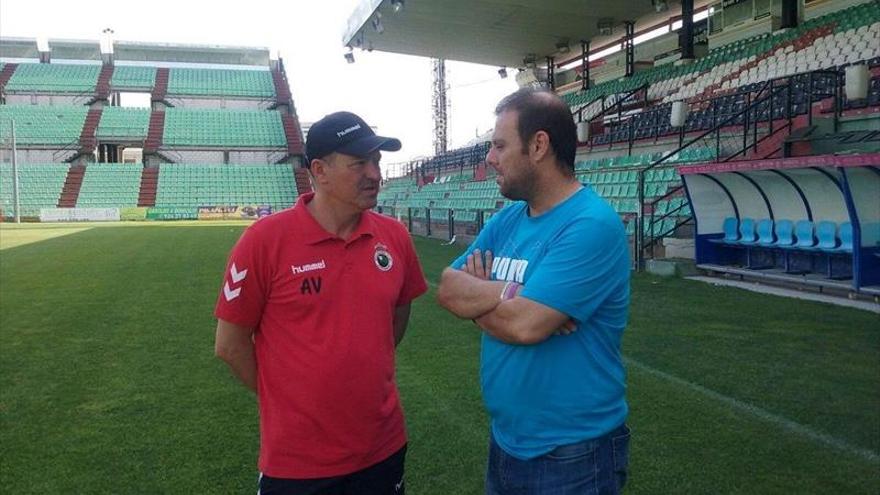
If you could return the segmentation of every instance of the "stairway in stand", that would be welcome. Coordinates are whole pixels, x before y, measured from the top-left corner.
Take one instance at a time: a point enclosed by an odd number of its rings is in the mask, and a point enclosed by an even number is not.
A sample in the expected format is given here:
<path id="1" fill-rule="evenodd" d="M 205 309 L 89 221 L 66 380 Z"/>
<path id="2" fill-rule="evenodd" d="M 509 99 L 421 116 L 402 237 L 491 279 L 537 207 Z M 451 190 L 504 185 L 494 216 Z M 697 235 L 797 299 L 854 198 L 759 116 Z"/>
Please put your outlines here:
<path id="1" fill-rule="evenodd" d="M 275 90 L 276 98 L 276 105 L 281 105 L 283 104 L 290 105 L 292 98 L 288 83 L 284 74 L 278 69 L 272 69 L 271 73 Z"/>
<path id="2" fill-rule="evenodd" d="M 155 153 L 161 145 L 163 141 L 164 127 L 164 119 L 165 115 L 164 111 L 157 111 L 153 110 L 151 114 L 148 126 L 148 131 L 143 150 L 145 154 L 151 153 Z"/>
<path id="3" fill-rule="evenodd" d="M 281 114 L 282 124 L 287 143 L 287 152 L 291 155 L 303 155 L 303 142 L 301 130 L 297 120 L 292 115 L 282 112 Z"/>
<path id="4" fill-rule="evenodd" d="M 159 176 L 159 167 L 144 167 L 142 174 L 138 202 L 138 207 L 151 207 L 155 206 L 156 197 L 157 193 Z"/>
<path id="5" fill-rule="evenodd" d="M 13 63 L 8 63 L 4 65 L 2 72 L 0 70 L 0 91 L 2 91 L 7 83 L 14 73 L 18 65 L 19 64 Z"/>
<path id="6" fill-rule="evenodd" d="M 312 189 L 308 171 L 306 168 L 301 167 L 297 167 L 294 172 L 295 172 L 295 181 L 297 190 L 299 195 L 306 193 L 311 192 Z"/>
<path id="7" fill-rule="evenodd" d="M 80 136 L 80 150 L 77 156 L 93 152 L 97 146 L 97 141 L 96 132 L 99 125 L 102 114 L 102 108 L 93 108 L 88 111 Z"/>
<path id="8" fill-rule="evenodd" d="M 102 66 L 97 83 L 95 97 L 96 100 L 108 100 L 111 92 L 111 81 L 114 71 L 114 66 L 112 65 L 106 64 Z"/>
<path id="9" fill-rule="evenodd" d="M 72 165 L 69 169 L 57 206 L 60 208 L 75 208 L 85 172 L 85 166 L 79 165 Z"/>
<path id="10" fill-rule="evenodd" d="M 167 94 L 168 83 L 169 79 L 169 68 L 157 68 L 151 99 L 154 102 L 160 102 L 164 101 Z"/>

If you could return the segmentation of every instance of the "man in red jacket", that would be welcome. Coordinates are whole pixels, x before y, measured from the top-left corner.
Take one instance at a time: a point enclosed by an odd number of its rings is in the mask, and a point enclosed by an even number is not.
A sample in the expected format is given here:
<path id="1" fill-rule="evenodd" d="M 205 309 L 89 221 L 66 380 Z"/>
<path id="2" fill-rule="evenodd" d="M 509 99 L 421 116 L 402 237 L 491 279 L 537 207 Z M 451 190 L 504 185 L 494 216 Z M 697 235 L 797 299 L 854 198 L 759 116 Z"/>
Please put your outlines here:
<path id="1" fill-rule="evenodd" d="M 215 352 L 244 384 L 257 393 L 260 415 L 260 493 L 307 494 L 402 494 L 406 431 L 394 375 L 394 351 L 406 331 L 411 301 L 426 291 L 426 283 L 411 240 L 402 223 L 373 212 L 380 186 L 380 151 L 398 151 L 402 145 L 398 139 L 377 136 L 359 116 L 339 111 L 315 123 L 308 132 L 306 152 L 315 192 L 301 195 L 295 206 L 257 221 L 245 231 L 230 255 L 215 313 L 218 320 Z"/>

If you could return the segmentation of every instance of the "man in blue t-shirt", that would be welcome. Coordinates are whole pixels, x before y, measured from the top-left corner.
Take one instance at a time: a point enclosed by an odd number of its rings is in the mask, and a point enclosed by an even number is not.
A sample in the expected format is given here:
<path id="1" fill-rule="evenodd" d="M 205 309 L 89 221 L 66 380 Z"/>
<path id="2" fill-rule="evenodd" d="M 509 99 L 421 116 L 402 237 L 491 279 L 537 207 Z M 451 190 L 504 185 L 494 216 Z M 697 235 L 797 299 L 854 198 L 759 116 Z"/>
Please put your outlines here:
<path id="1" fill-rule="evenodd" d="M 614 210 L 592 190 L 575 180 L 576 129 L 567 105 L 553 93 L 524 88 L 503 99 L 496 109 L 497 120 L 487 161 L 496 171 L 501 194 L 517 202 L 494 215 L 468 250 L 443 272 L 437 298 L 442 306 L 460 318 L 472 319 L 482 329 L 481 380 L 484 401 L 491 418 L 489 458 L 486 485 L 486 494 L 616 494 L 623 488 L 627 474 L 629 431 L 626 426 L 625 373 L 620 348 L 629 308 L 629 249 L 623 225 Z"/>

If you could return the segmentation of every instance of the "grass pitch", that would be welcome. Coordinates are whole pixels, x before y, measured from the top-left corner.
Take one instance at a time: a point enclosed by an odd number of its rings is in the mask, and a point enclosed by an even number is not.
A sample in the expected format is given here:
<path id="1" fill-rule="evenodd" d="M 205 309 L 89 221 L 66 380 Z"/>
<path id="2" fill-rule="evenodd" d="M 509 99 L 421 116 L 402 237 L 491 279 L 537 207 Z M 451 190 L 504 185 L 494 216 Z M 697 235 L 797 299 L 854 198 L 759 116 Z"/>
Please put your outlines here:
<path id="1" fill-rule="evenodd" d="M 228 252 L 244 227 L 238 224 L 54 225 L 0 226 L 0 487 L 11 493 L 251 493 L 255 490 L 258 437 L 256 401 L 213 355 L 213 307 Z M 876 314 L 686 281 L 638 275 L 633 278 L 632 318 L 623 344 L 629 371 L 630 424 L 634 432 L 628 494 L 686 493 L 878 493 L 880 484 L 880 321 Z M 471 323 L 457 320 L 435 305 L 433 291 L 416 301 L 408 333 L 398 352 L 398 375 L 410 436 L 407 470 L 408 491 L 415 494 L 480 494 L 485 466 L 487 423 L 477 382 L 479 337 Z M 462 249 L 419 238 L 416 243 L 428 278 L 435 282 L 439 272 Z"/>

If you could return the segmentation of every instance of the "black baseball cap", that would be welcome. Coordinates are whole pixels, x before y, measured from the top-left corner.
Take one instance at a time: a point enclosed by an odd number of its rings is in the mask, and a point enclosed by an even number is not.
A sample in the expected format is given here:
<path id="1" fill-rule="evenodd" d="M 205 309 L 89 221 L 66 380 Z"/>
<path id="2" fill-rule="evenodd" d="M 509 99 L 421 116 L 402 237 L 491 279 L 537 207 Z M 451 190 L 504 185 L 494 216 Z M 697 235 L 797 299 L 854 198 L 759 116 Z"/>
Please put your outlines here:
<path id="1" fill-rule="evenodd" d="M 397 151 L 401 149 L 401 141 L 395 138 L 377 136 L 365 121 L 354 113 L 344 111 L 329 114 L 313 124 L 308 131 L 306 139 L 306 159 L 310 165 L 312 159 L 318 159 L 335 152 L 361 157 L 365 157 L 376 150 L 391 151 Z"/>

